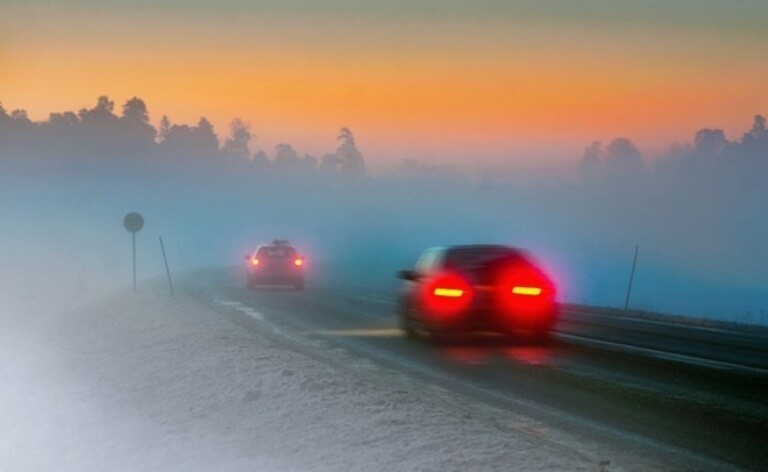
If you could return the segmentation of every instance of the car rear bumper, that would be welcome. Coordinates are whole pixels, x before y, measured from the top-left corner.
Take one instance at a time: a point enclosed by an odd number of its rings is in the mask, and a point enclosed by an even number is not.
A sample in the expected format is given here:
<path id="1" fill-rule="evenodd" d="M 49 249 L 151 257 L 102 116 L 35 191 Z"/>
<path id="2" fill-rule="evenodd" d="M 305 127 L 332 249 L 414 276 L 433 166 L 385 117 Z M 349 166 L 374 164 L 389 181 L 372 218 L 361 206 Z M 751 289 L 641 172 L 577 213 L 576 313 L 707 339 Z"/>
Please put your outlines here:
<path id="1" fill-rule="evenodd" d="M 494 332 L 508 334 L 513 334 L 521 332 L 548 332 L 553 328 L 557 318 L 557 308 L 534 314 L 524 314 L 506 313 L 494 311 L 472 311 L 458 315 L 454 318 L 449 320 L 425 320 L 425 327 L 432 332 L 449 333 L 488 332 Z"/>
<path id="2" fill-rule="evenodd" d="M 292 285 L 302 283 L 304 280 L 304 274 L 254 274 L 252 273 L 247 276 L 248 285 Z"/>

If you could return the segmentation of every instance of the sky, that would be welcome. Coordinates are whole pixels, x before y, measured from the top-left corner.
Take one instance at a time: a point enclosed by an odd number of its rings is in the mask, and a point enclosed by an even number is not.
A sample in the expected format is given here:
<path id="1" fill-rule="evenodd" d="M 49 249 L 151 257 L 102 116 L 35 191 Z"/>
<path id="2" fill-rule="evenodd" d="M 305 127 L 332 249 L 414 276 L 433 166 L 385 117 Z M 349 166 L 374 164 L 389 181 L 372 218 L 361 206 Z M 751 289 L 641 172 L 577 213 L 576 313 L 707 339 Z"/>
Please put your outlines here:
<path id="1" fill-rule="evenodd" d="M 476 166 L 539 166 L 577 160 L 587 143 L 622 136 L 632 137 L 647 155 L 659 154 L 673 142 L 688 142 L 699 127 L 719 127 L 732 139 L 748 128 L 755 113 L 768 113 L 768 1 L 657 0 L 547 0 L 526 2 L 519 0 L 388 0 L 272 0 L 268 1 L 94 0 L 0 0 L 0 100 L 6 108 L 25 108 L 34 119 L 46 119 L 49 112 L 94 106 L 97 95 L 107 94 L 119 104 L 136 95 L 147 101 L 155 124 L 164 113 L 175 123 L 195 123 L 201 114 L 211 119 L 221 137 L 231 119 L 238 116 L 251 123 L 256 137 L 251 148 L 270 150 L 278 142 L 290 142 L 301 151 L 319 155 L 335 148 L 334 139 L 341 125 L 352 128 L 371 168 L 382 168 L 408 158 Z"/>

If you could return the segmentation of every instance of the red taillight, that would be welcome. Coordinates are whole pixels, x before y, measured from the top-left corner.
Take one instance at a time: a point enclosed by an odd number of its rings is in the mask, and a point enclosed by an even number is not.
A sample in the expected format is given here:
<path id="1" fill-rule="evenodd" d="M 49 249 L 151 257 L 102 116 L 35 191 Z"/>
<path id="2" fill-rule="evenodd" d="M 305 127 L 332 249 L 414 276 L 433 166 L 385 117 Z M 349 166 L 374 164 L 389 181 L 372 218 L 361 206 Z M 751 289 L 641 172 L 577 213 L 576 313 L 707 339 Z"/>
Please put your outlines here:
<path id="1" fill-rule="evenodd" d="M 459 315 L 468 308 L 474 295 L 474 290 L 467 280 L 459 274 L 451 272 L 437 276 L 423 285 L 421 297 L 423 305 L 427 314 L 433 318 L 432 321 L 447 321 Z"/>
<path id="2" fill-rule="evenodd" d="M 300 258 L 296 258 L 294 261 L 294 265 L 298 267 L 303 265 L 304 261 Z"/>
<path id="3" fill-rule="evenodd" d="M 534 296 L 539 296 L 543 294 L 543 289 L 539 287 L 517 286 L 513 286 L 511 290 L 513 295 Z"/>
<path id="4" fill-rule="evenodd" d="M 527 317 L 536 317 L 548 315 L 552 312 L 555 302 L 555 287 L 548 277 L 538 268 L 527 262 L 519 262 L 514 264 L 500 274 L 497 284 L 497 291 L 499 303 L 506 313 Z"/>
<path id="5" fill-rule="evenodd" d="M 251 259 L 251 263 L 254 267 L 259 265 L 260 264 L 260 260 L 257 258 L 255 257 Z"/>
<path id="6" fill-rule="evenodd" d="M 433 295 L 440 297 L 458 298 L 464 296 L 465 293 L 463 289 L 458 288 L 438 287 L 433 290 Z"/>

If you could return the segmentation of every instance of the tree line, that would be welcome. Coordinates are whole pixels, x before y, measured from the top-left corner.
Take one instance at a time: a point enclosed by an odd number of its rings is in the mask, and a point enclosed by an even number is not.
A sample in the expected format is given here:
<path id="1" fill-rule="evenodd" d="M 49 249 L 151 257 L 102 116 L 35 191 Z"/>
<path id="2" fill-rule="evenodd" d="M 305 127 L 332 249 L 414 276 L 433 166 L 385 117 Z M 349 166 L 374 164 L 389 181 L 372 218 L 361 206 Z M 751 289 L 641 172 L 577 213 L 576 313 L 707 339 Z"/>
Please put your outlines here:
<path id="1" fill-rule="evenodd" d="M 163 116 L 157 129 L 151 124 L 147 105 L 141 98 L 133 97 L 124 103 L 120 114 L 115 113 L 115 103 L 106 96 L 100 96 L 94 107 L 82 109 L 76 112 L 51 113 L 46 121 L 33 122 L 24 109 L 8 111 L 0 104 L 0 159 L 38 159 L 101 160 L 111 158 L 122 158 L 135 161 L 155 159 L 194 161 L 209 161 L 226 162 L 255 169 L 274 169 L 290 171 L 316 171 L 363 176 L 366 172 L 366 161 L 357 146 L 354 135 L 348 128 L 342 127 L 337 137 L 339 144 L 336 150 L 317 158 L 308 154 L 301 156 L 290 144 L 282 143 L 276 145 L 272 159 L 263 151 L 251 152 L 250 146 L 253 136 L 250 125 L 238 117 L 231 122 L 228 136 L 220 140 L 211 123 L 202 116 L 195 126 L 171 123 L 167 116 Z"/>
<path id="2" fill-rule="evenodd" d="M 101 163 L 105 166 L 126 163 L 166 162 L 180 169 L 179 163 L 187 163 L 187 168 L 210 169 L 234 168 L 238 172 L 245 170 L 261 171 L 308 172 L 360 176 L 366 174 L 366 161 L 358 148 L 352 130 L 341 128 L 337 137 L 339 144 L 335 150 L 318 158 L 309 154 L 300 155 L 288 142 L 276 145 L 271 156 L 262 150 L 251 152 L 250 145 L 254 137 L 249 124 L 238 117 L 231 122 L 227 136 L 220 139 L 210 121 L 202 116 L 195 125 L 172 123 L 167 116 L 162 116 L 157 129 L 151 124 L 147 104 L 136 96 L 124 102 L 119 115 L 115 110 L 115 103 L 106 96 L 99 96 L 93 108 L 83 108 L 77 112 L 50 113 L 48 120 L 38 122 L 32 121 L 24 109 L 8 111 L 0 104 L 0 160 L 56 161 L 64 164 L 82 162 L 92 165 Z M 736 174 L 754 179 L 768 180 L 768 134 L 765 117 L 756 115 L 751 126 L 739 139 L 729 140 L 722 129 L 704 128 L 696 132 L 691 143 L 673 145 L 664 155 L 652 162 L 645 157 L 631 139 L 620 137 L 605 144 L 596 141 L 586 147 L 579 162 L 582 174 L 588 178 L 615 177 L 660 174 L 673 176 L 682 174 L 718 176 Z M 442 177 L 464 174 L 448 166 L 426 166 L 415 160 L 404 160 L 396 172 L 400 176 L 418 175 Z"/>
<path id="3" fill-rule="evenodd" d="M 651 166 L 634 143 L 629 138 L 617 138 L 605 145 L 600 142 L 594 142 L 586 147 L 580 161 L 581 170 L 588 176 L 636 175 L 652 171 L 662 174 L 695 173 L 722 173 L 731 170 L 756 171 L 765 173 L 768 169 L 768 133 L 765 116 L 756 115 L 750 128 L 737 140 L 728 140 L 723 129 L 704 128 L 697 131 L 691 143 L 674 145 Z"/>

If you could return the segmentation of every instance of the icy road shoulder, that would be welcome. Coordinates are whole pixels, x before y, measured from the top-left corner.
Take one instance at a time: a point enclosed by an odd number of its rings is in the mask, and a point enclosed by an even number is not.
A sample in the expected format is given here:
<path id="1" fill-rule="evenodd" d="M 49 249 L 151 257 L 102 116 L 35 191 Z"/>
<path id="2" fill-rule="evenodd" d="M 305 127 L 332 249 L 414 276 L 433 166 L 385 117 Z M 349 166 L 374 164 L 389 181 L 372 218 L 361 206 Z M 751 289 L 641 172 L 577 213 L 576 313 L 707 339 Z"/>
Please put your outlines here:
<path id="1" fill-rule="evenodd" d="M 387 381 L 388 377 L 360 376 L 294 350 L 235 325 L 189 298 L 171 301 L 157 285 L 137 295 L 128 292 L 76 310 L 37 316 L 0 335 L 1 375 L 9 382 L 0 392 L 0 469 L 5 470 L 484 470 L 599 470 L 608 465 L 592 454 L 542 438 L 525 419 L 510 417 L 490 420 L 418 385 Z"/>

